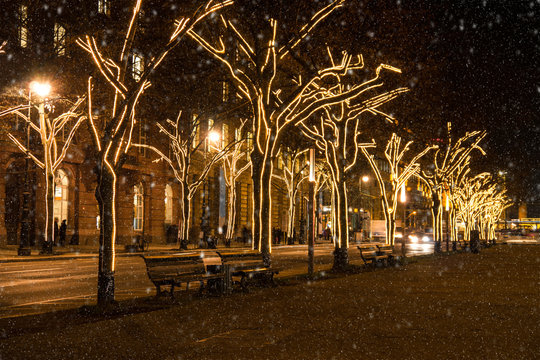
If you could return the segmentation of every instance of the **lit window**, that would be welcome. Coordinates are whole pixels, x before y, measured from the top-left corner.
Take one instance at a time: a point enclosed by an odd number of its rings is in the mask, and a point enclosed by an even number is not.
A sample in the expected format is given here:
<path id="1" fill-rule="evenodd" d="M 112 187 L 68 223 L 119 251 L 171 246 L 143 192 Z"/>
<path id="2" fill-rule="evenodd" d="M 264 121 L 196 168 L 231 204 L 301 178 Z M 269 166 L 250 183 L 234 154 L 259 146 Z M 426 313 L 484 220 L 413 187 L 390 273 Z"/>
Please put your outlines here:
<path id="1" fill-rule="evenodd" d="M 139 231 L 143 231 L 143 214 L 144 208 L 143 189 L 142 184 L 134 185 L 134 215 L 133 226 L 134 230 Z"/>
<path id="2" fill-rule="evenodd" d="M 109 0 L 98 0 L 98 12 L 106 15 L 110 15 L 110 5 Z"/>
<path id="3" fill-rule="evenodd" d="M 53 204 L 53 218 L 57 218 L 61 221 L 68 218 L 68 188 L 69 182 L 68 178 L 66 174 L 63 170 L 58 170 L 55 179 L 55 184 Z"/>
<path id="4" fill-rule="evenodd" d="M 167 224 L 171 224 L 172 222 L 173 210 L 173 193 L 172 188 L 168 183 L 165 188 L 165 200 L 164 198 L 165 204 L 165 223 Z"/>
<path id="5" fill-rule="evenodd" d="M 66 32 L 65 28 L 61 25 L 57 23 L 55 23 L 54 28 L 54 48 L 56 55 L 61 56 L 65 55 L 66 51 Z"/>
<path id="6" fill-rule="evenodd" d="M 146 145 L 147 143 L 147 126 L 145 121 L 144 120 L 140 120 L 136 123 L 138 123 L 138 127 L 139 131 L 138 136 L 139 137 L 138 142 L 139 144 Z M 138 147 L 139 154 L 146 156 L 147 154 L 147 148 L 145 147 Z"/>
<path id="7" fill-rule="evenodd" d="M 19 10 L 19 22 L 18 35 L 19 45 L 25 49 L 28 45 L 28 7 L 25 5 L 20 5 Z"/>
<path id="8" fill-rule="evenodd" d="M 222 141 L 222 148 L 223 148 L 227 145 L 228 137 L 228 124 L 224 123 L 222 125 L 222 135 L 221 133 Z"/>
<path id="9" fill-rule="evenodd" d="M 141 79 L 144 69 L 144 60 L 142 55 L 137 53 L 133 53 L 135 54 L 132 54 L 132 64 L 131 73 L 132 77 L 135 81 L 139 81 Z"/>
<path id="10" fill-rule="evenodd" d="M 223 102 L 227 102 L 229 98 L 229 83 L 225 81 L 223 82 L 222 83 L 222 100 Z"/>
<path id="11" fill-rule="evenodd" d="M 200 136 L 200 128 L 197 114 L 193 114 L 192 121 L 192 135 L 193 133 L 192 147 L 195 148 L 198 144 Z"/>
<path id="12" fill-rule="evenodd" d="M 251 152 L 253 145 L 253 135 L 251 132 L 247 132 L 246 137 L 246 154 L 249 161 L 249 153 Z"/>

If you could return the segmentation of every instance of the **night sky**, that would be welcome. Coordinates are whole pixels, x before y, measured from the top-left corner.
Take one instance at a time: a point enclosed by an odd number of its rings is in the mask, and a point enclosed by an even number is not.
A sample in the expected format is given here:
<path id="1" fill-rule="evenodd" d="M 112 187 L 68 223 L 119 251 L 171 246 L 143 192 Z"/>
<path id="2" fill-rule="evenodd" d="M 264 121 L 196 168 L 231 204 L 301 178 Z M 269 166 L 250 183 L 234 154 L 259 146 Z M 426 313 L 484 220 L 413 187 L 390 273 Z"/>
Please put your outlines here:
<path id="1" fill-rule="evenodd" d="M 485 1 L 470 0 L 416 1 L 399 0 L 375 2 L 350 1 L 331 25 L 346 28 L 351 35 L 349 47 L 365 55 L 374 65 L 384 61 L 403 69 L 403 81 L 413 90 L 398 103 L 395 113 L 402 124 L 425 137 L 442 135 L 447 121 L 451 121 L 457 132 L 486 129 L 489 135 L 483 143 L 489 155 L 478 158 L 476 166 L 482 170 L 507 170 L 510 189 L 515 196 L 536 200 L 540 191 L 540 118 L 538 111 L 540 104 L 540 1 Z"/>

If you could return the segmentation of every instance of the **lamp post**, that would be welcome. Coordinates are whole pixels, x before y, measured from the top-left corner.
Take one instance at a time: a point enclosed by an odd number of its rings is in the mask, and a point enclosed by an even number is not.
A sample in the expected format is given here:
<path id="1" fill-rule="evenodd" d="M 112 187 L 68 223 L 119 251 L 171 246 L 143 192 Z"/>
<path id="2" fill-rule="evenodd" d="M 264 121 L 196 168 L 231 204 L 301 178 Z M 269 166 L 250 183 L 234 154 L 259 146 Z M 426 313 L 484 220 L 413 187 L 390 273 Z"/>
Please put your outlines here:
<path id="1" fill-rule="evenodd" d="M 309 277 L 313 277 L 314 271 L 314 254 L 315 234 L 316 230 L 315 221 L 316 221 L 315 214 L 315 193 L 314 189 L 315 185 L 315 151 L 312 147 L 309 152 L 309 190 L 308 213 L 309 219 L 308 250 L 308 273 Z"/>
<path id="2" fill-rule="evenodd" d="M 199 247 L 203 247 L 204 243 L 208 237 L 209 226 L 208 221 L 208 214 L 206 200 L 207 184 L 206 175 L 203 181 L 202 201 L 201 222 L 202 242 L 199 243 Z M 209 150 L 209 141 L 218 144 L 220 138 L 220 134 L 215 131 L 210 131 L 205 139 L 204 157 L 203 172 L 207 165 L 207 154 Z"/>
<path id="3" fill-rule="evenodd" d="M 30 168 L 30 159 L 27 153 L 25 160 L 24 184 L 23 197 L 23 203 L 21 217 L 22 219 L 21 224 L 20 241 L 18 251 L 18 256 L 26 256 L 31 255 L 30 242 L 30 209 L 29 211 L 30 193 L 29 174 Z M 26 148 L 29 153 L 30 149 L 30 128 L 32 100 L 32 94 L 35 94 L 41 98 L 38 108 L 40 123 L 44 120 L 45 115 L 44 106 L 45 97 L 49 95 L 51 88 L 50 84 L 33 81 L 30 84 L 29 91 L 28 120 L 26 123 Z"/>
<path id="4" fill-rule="evenodd" d="M 449 244 L 450 240 L 450 208 L 449 199 L 449 195 L 447 192 L 446 196 L 445 209 L 447 214 L 446 225 L 446 252 L 448 253 L 450 248 Z"/>
<path id="5" fill-rule="evenodd" d="M 365 208 L 363 200 L 364 195 L 365 196 L 367 197 L 371 195 L 369 195 L 363 192 L 362 185 L 363 183 L 366 184 L 368 183 L 370 179 L 367 175 L 365 175 L 361 177 L 360 186 L 360 192 L 361 204 L 362 208 Z M 365 237 L 366 231 L 364 230 L 365 228 L 365 212 L 367 211 L 363 211 L 362 218 L 362 241 L 365 241 Z M 369 211 L 370 216 L 370 220 L 371 220 L 372 214 L 372 205 L 371 207 L 372 202 L 370 198 L 369 202 L 370 204 L 369 209 L 370 207 L 370 213 Z M 370 236 L 369 236 L 371 239 L 371 222 L 370 225 Z"/>
<path id="6" fill-rule="evenodd" d="M 403 183 L 401 187 L 400 201 L 403 205 L 403 212 L 402 231 L 402 247 L 405 242 L 405 232 L 406 212 L 406 192 L 405 183 Z"/>

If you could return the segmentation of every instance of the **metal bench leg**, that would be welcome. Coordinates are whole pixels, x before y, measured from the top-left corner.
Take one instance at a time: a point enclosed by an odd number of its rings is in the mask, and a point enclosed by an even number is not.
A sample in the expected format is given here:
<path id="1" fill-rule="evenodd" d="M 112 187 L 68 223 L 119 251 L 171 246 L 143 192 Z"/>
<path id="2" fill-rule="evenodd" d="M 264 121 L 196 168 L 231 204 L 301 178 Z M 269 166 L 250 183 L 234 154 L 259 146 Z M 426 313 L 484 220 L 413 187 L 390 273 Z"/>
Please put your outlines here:
<path id="1" fill-rule="evenodd" d="M 248 291 L 247 280 L 247 276 L 244 274 L 243 274 L 240 281 L 240 284 L 242 288 L 242 290 L 247 292 Z"/>
<path id="2" fill-rule="evenodd" d="M 204 285 L 204 281 L 202 280 L 198 282 L 200 282 L 200 285 L 198 293 L 200 296 L 203 292 L 205 287 Z"/>

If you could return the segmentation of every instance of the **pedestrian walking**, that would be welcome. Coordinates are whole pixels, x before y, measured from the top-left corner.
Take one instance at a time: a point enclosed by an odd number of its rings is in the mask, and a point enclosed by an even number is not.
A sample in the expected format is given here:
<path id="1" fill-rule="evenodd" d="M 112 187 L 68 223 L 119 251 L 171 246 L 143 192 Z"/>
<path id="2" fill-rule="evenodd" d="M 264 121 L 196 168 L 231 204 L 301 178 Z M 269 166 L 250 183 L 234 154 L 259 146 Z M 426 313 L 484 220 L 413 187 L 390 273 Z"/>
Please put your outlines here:
<path id="1" fill-rule="evenodd" d="M 61 225 L 60 224 L 59 234 L 59 238 L 60 246 L 65 246 L 66 240 L 66 232 L 67 228 L 66 219 L 63 219 Z"/>

